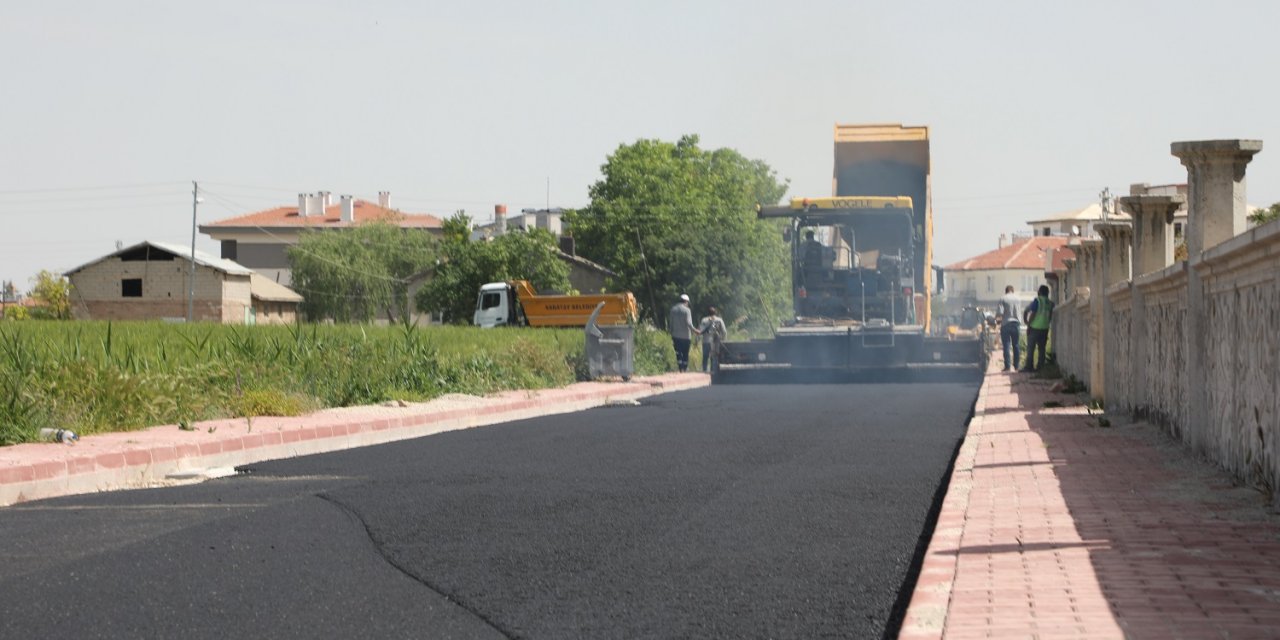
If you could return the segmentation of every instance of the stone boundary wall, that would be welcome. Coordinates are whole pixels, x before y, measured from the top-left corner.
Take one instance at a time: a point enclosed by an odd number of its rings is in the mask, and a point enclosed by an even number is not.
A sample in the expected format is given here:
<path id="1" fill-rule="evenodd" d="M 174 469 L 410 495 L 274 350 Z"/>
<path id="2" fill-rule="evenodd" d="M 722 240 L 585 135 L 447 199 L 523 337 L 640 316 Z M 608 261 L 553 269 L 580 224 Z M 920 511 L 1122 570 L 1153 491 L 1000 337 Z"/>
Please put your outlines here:
<path id="1" fill-rule="evenodd" d="M 1058 279 L 1069 284 L 1054 319 L 1053 347 L 1061 370 L 1087 383 L 1091 396 L 1104 402 L 1107 410 L 1150 420 L 1195 451 L 1209 457 L 1244 482 L 1267 491 L 1280 506 L 1276 491 L 1280 486 L 1280 220 L 1246 230 L 1244 168 L 1261 147 L 1261 141 L 1219 140 L 1174 143 L 1171 150 L 1188 169 L 1189 197 L 1134 195 L 1120 199 L 1134 222 L 1100 226 L 1101 239 L 1073 241 L 1077 259 Z M 1185 201 L 1189 206 L 1186 240 L 1189 260 L 1174 263 L 1170 248 L 1172 213 Z"/>
<path id="2" fill-rule="evenodd" d="M 1207 320 L 1206 378 L 1210 421 L 1202 427 L 1209 454 L 1238 476 L 1273 492 L 1280 484 L 1280 393 L 1280 258 L 1280 222 L 1274 222 L 1207 251 L 1192 268 L 1204 273 Z"/>

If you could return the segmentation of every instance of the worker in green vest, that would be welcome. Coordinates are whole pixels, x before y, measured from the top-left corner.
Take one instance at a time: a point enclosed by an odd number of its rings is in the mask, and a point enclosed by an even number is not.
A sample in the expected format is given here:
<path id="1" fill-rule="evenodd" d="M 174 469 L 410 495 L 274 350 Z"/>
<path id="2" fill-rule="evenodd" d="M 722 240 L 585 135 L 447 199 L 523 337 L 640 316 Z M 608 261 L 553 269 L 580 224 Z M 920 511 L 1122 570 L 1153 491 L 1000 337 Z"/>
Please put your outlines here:
<path id="1" fill-rule="evenodd" d="M 1048 285 L 1041 285 L 1038 290 L 1036 299 L 1027 306 L 1024 312 L 1024 319 L 1028 327 L 1027 332 L 1027 339 L 1028 345 L 1025 365 L 1022 371 L 1027 372 L 1037 371 L 1044 363 L 1047 356 L 1047 344 L 1049 332 L 1051 326 L 1054 303 L 1048 298 L 1050 291 Z M 1038 348 L 1040 356 L 1038 362 L 1034 359 Z"/>

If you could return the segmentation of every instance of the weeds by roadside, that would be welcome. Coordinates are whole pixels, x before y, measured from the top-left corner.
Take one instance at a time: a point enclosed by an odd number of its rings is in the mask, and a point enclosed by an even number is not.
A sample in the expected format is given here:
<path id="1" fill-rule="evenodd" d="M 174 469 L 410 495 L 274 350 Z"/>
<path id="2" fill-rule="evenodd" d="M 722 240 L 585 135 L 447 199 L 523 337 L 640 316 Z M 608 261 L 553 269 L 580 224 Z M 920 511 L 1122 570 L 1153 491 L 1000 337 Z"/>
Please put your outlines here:
<path id="1" fill-rule="evenodd" d="M 582 331 L 537 329 L 480 330 L 472 327 L 395 327 L 297 325 L 244 327 L 202 324 L 76 322 L 72 323 L 32 322 L 0 324 L 0 445 L 32 441 L 41 427 L 67 428 L 83 434 L 136 429 L 159 424 L 186 424 L 213 418 L 301 414 L 320 408 L 379 403 L 388 400 L 425 400 L 448 393 L 481 394 L 510 389 L 559 387 L 587 377 Z M 635 367 L 639 376 L 675 369 L 668 335 L 649 328 L 636 328 Z"/>

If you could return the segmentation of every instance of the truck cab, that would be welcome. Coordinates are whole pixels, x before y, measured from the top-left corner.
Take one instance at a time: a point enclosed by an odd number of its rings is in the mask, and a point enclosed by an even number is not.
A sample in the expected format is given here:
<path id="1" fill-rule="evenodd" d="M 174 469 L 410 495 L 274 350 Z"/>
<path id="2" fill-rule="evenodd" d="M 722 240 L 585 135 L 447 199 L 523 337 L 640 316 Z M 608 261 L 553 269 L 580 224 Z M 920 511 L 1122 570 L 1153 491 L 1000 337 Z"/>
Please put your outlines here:
<path id="1" fill-rule="evenodd" d="M 485 283 L 480 289 L 475 312 L 473 318 L 473 324 L 483 328 L 490 328 L 504 326 L 523 326 L 527 324 L 513 286 L 506 282 Z"/>

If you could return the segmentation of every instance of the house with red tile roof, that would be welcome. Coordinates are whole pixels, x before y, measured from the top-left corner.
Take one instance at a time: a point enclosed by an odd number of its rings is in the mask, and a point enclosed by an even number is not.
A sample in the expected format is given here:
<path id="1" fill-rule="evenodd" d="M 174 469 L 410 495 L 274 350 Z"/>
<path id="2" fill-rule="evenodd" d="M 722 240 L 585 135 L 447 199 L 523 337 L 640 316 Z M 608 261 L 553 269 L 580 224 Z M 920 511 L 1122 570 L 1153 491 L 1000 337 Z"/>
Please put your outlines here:
<path id="1" fill-rule="evenodd" d="M 390 192 L 380 192 L 377 203 L 342 195 L 335 204 L 329 192 L 323 191 L 312 194 L 299 194 L 297 206 L 282 206 L 221 220 L 200 226 L 199 231 L 221 243 L 221 257 L 239 263 L 280 284 L 287 286 L 291 283 L 291 271 L 286 252 L 289 247 L 297 244 L 302 233 L 317 230 L 341 230 L 372 221 L 388 221 L 404 229 L 428 233 L 438 237 L 442 232 L 442 220 L 434 215 L 404 213 L 390 207 Z"/>
<path id="2" fill-rule="evenodd" d="M 1040 285 L 1046 283 L 1045 273 L 1065 270 L 1064 260 L 1073 258 L 1074 254 L 1068 246 L 1069 236 L 1043 236 L 1015 237 L 1009 242 L 1003 234 L 996 249 L 946 266 L 943 271 L 947 311 L 957 312 L 966 305 L 989 309 L 993 307 L 1004 294 L 1005 286 L 1012 285 L 1017 293 L 1030 300 Z"/>

